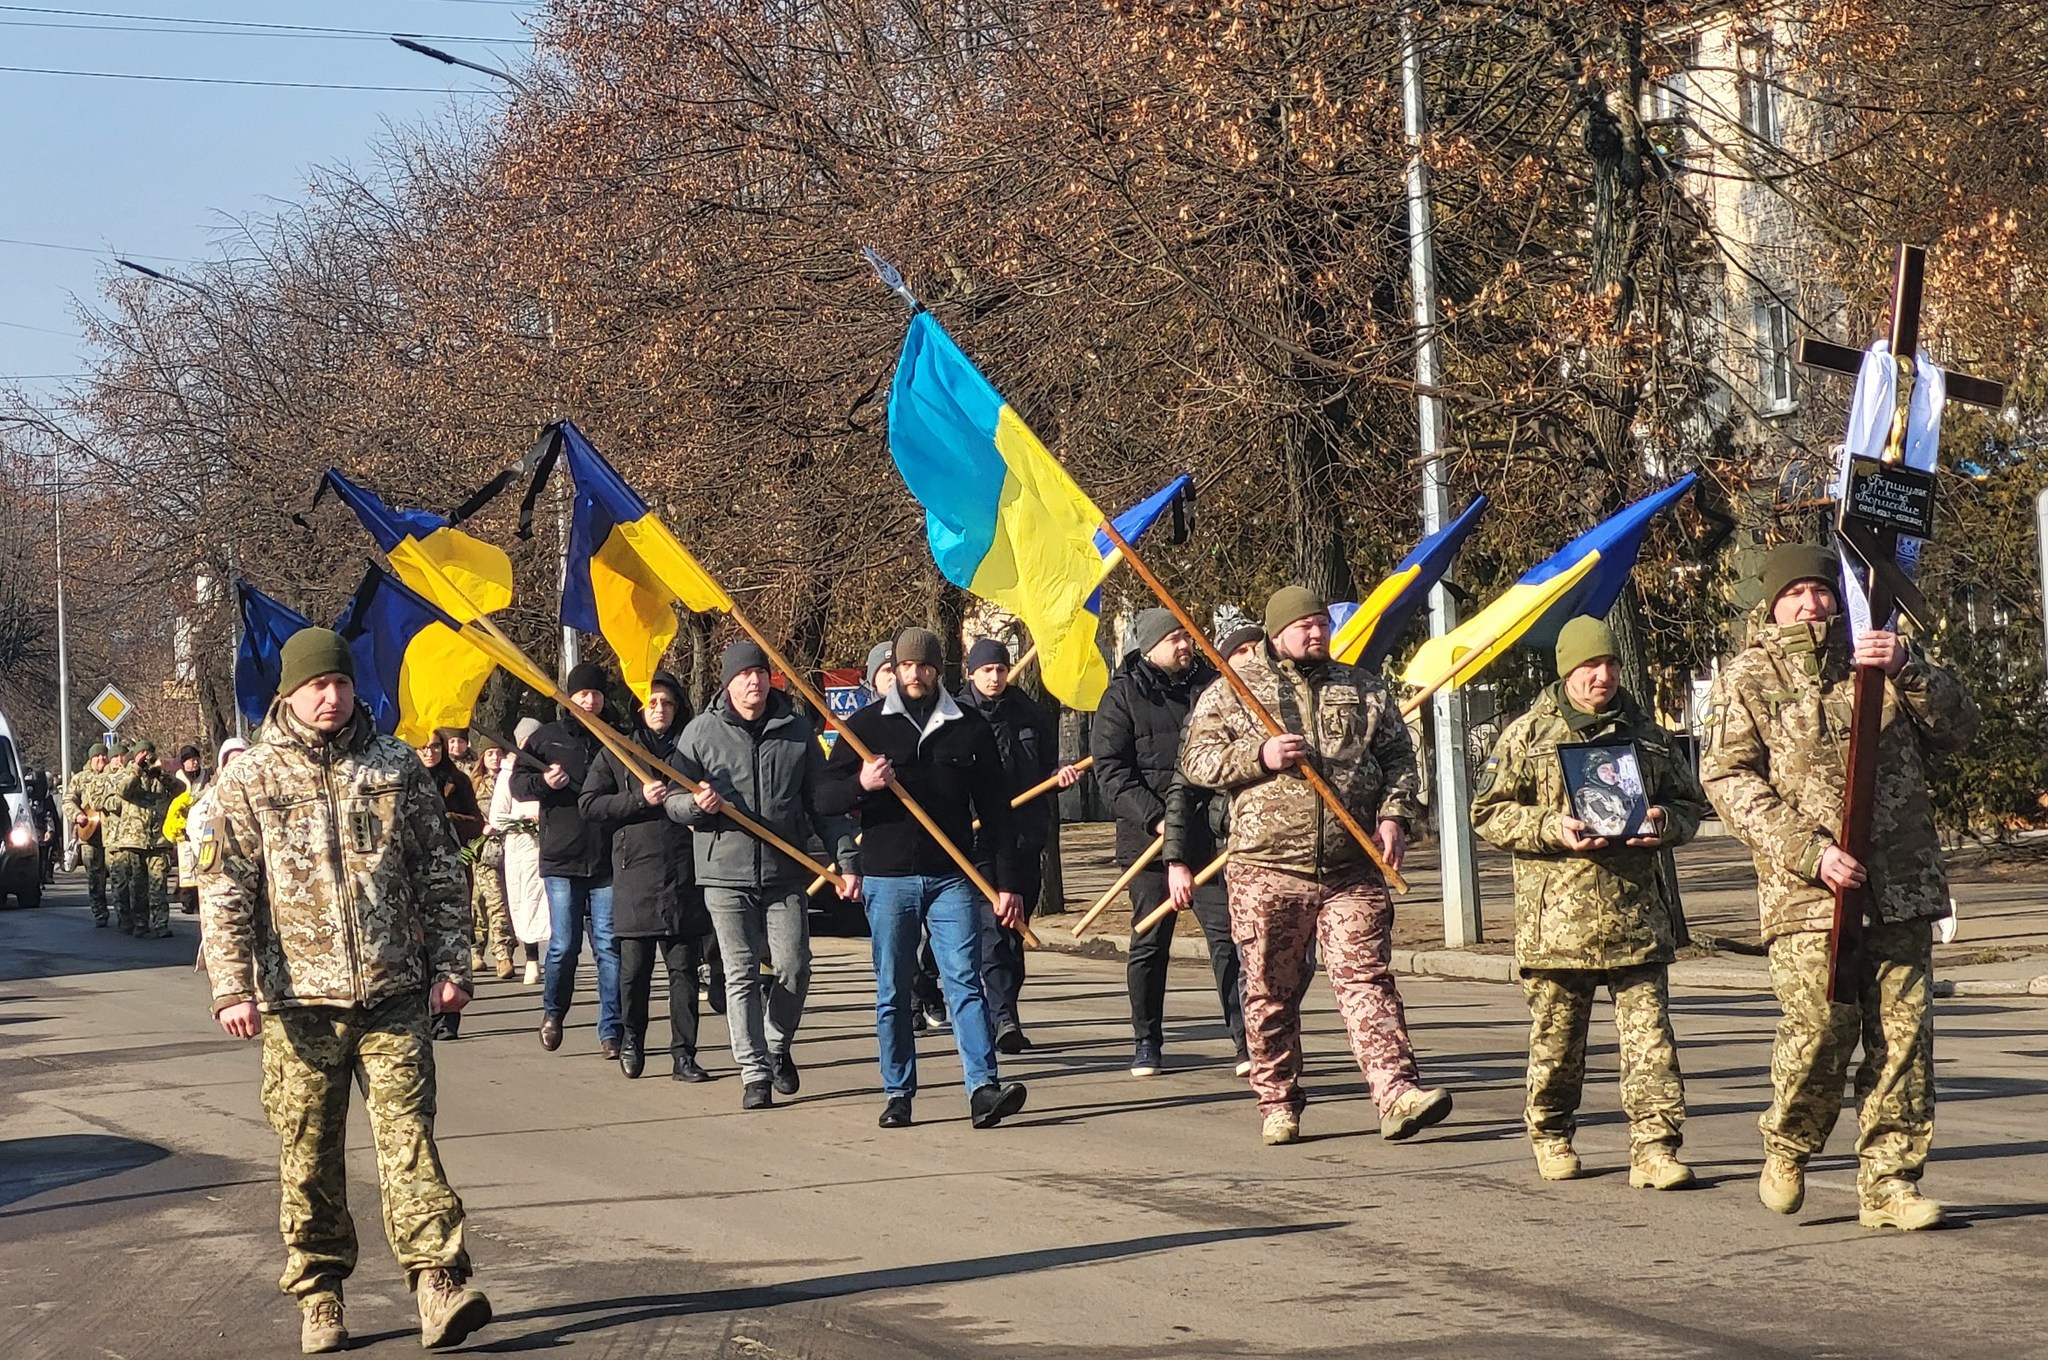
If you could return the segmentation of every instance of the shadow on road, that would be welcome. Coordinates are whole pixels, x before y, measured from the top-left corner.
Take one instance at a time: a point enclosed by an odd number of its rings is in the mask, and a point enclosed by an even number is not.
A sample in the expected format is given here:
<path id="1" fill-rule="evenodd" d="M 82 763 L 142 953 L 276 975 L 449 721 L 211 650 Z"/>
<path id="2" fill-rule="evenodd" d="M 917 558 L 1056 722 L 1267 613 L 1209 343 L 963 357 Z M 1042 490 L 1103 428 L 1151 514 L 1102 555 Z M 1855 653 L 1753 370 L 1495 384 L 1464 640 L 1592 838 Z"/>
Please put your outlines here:
<path id="1" fill-rule="evenodd" d="M 1276 1238 L 1343 1228 L 1344 1220 L 1225 1228 L 1159 1234 L 1107 1242 L 880 1270 L 852 1272 L 778 1284 L 573 1302 L 501 1315 L 496 1326 L 562 1320 L 533 1332 L 466 1348 L 476 1353 L 513 1353 L 573 1345 L 577 1336 L 684 1316 L 750 1311 L 892 1290 L 917 1289 L 1102 1262 L 1223 1243 Z M 409 1333 L 396 1332 L 354 1340 L 360 1346 Z"/>
<path id="2" fill-rule="evenodd" d="M 0 1140 L 0 1205 L 10 1204 L 36 1195 L 147 1166 L 171 1155 L 169 1148 L 139 1140 L 104 1134 L 70 1134 Z"/>

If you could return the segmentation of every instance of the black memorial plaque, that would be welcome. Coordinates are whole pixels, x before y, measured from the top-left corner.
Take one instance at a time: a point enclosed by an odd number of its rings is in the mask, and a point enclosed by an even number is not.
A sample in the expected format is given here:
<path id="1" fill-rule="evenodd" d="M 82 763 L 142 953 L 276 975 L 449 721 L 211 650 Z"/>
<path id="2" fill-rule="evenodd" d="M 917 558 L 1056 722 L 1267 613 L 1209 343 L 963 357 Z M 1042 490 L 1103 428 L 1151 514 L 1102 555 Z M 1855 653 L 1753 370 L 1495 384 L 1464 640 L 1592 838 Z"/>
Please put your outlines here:
<path id="1" fill-rule="evenodd" d="M 1925 540 L 1934 536 L 1936 476 L 1931 472 L 1859 456 L 1851 461 L 1847 496 L 1842 509 L 1843 516 L 1876 531 L 1891 530 L 1903 535 Z"/>

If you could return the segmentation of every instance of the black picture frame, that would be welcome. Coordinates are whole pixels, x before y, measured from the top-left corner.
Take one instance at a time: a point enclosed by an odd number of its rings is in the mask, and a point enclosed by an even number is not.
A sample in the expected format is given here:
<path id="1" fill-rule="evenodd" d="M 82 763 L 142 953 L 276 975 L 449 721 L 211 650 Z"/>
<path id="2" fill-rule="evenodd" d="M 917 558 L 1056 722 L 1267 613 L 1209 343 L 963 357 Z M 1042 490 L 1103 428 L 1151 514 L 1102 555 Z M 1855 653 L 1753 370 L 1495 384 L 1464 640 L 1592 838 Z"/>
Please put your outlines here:
<path id="1" fill-rule="evenodd" d="M 1649 808 L 1641 751 L 1633 741 L 1561 744 L 1557 749 L 1570 813 L 1588 826 L 1587 834 L 1614 841 L 1625 840 L 1637 833 L 1647 816 Z M 1612 778 L 1600 773 L 1604 766 L 1613 769 Z"/>

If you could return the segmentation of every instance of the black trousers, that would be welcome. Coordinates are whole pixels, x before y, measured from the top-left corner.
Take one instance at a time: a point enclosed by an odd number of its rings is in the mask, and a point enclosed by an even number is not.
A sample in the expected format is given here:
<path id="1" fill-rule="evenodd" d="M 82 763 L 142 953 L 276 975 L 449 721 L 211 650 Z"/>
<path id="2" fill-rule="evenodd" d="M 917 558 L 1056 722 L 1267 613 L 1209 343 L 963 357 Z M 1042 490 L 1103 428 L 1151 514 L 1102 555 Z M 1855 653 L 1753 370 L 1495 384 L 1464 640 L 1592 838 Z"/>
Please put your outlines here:
<path id="1" fill-rule="evenodd" d="M 1001 925 L 990 919 L 983 933 L 981 968 L 988 1008 L 997 1035 L 1021 1027 L 1018 1011 L 1018 1000 L 1026 974 L 1026 950 L 1021 932 Z M 1027 921 L 1036 911 L 1043 888 L 1041 854 L 1027 852 L 1021 880 L 1011 887 L 1022 898 Z"/>
<path id="2" fill-rule="evenodd" d="M 704 938 L 617 937 L 620 959 L 621 1017 L 624 1030 L 644 1042 L 649 1022 L 652 977 L 658 953 L 667 973 L 670 1016 L 670 1048 L 673 1058 L 694 1058 L 698 1044 L 699 1012 L 699 969 L 707 955 Z"/>
<path id="3" fill-rule="evenodd" d="M 1245 1052 L 1241 962 L 1230 928 L 1227 892 L 1220 880 L 1197 887 L 1191 909 L 1205 936 L 1223 1018 L 1237 1052 Z M 1144 936 L 1132 939 L 1126 971 L 1134 1034 L 1137 1042 L 1161 1042 L 1163 1013 L 1173 935 L 1181 913 L 1175 913 Z M 1167 900 L 1165 869 L 1147 867 L 1132 880 L 1128 890 L 1133 909 L 1133 926 Z"/>

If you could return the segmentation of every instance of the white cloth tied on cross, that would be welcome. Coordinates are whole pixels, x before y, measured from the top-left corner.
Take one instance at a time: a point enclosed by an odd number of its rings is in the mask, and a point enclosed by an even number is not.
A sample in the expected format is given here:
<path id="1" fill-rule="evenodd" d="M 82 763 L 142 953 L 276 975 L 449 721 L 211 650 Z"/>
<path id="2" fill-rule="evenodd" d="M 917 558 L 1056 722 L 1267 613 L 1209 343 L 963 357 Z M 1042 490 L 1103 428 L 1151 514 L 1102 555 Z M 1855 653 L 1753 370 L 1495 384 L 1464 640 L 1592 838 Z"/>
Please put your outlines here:
<path id="1" fill-rule="evenodd" d="M 1844 443 L 1836 447 L 1834 495 L 1838 503 L 1846 498 L 1852 457 L 1882 459 L 1897 409 L 1897 366 L 1887 340 L 1879 339 L 1866 351 L 1855 385 Z M 1941 421 L 1946 399 L 1946 374 L 1922 352 L 1915 355 L 1916 378 L 1908 412 L 1903 461 L 1907 467 L 1932 472 L 1937 464 Z M 1845 547 L 1838 546 L 1844 590 L 1844 609 L 1853 638 L 1871 627 L 1868 599 L 1862 581 L 1861 565 Z M 1917 537 L 1899 536 L 1896 559 L 1909 578 L 1914 574 L 1923 542 Z M 1882 625 L 1889 631 L 1895 626 L 1896 613 Z"/>

